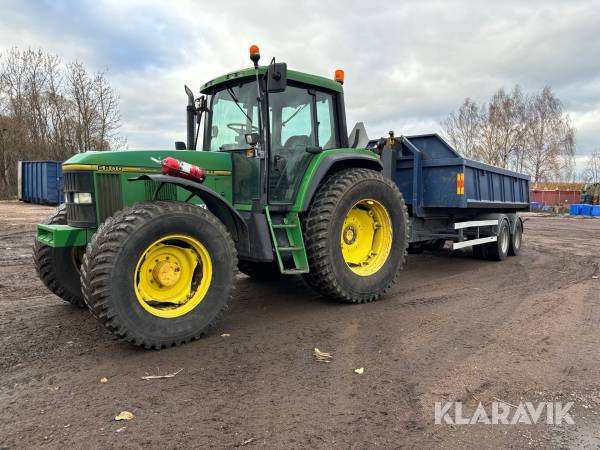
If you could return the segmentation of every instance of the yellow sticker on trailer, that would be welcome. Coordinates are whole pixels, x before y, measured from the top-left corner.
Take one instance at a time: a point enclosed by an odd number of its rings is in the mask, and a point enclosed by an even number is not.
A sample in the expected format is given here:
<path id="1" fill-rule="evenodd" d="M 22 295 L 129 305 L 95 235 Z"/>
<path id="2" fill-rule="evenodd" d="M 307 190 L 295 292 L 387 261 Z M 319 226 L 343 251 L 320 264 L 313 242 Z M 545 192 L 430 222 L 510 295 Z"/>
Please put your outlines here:
<path id="1" fill-rule="evenodd" d="M 461 173 L 457 173 L 457 195 L 464 195 L 464 172 L 459 172 Z"/>

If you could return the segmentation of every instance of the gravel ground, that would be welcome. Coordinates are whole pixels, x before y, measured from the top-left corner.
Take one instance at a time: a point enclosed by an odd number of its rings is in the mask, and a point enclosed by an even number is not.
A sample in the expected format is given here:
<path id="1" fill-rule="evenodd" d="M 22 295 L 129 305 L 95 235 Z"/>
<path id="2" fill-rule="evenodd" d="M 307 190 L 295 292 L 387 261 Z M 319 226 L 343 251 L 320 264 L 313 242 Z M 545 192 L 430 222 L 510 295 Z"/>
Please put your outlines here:
<path id="1" fill-rule="evenodd" d="M 376 303 L 356 306 L 333 303 L 316 295 L 298 277 L 267 284 L 239 276 L 236 296 L 228 313 L 204 339 L 166 351 L 144 351 L 116 340 L 85 311 L 70 306 L 48 292 L 36 276 L 30 255 L 36 224 L 52 208 L 9 202 L 0 202 L 0 448 L 260 448 L 347 448 L 400 447 L 445 448 L 541 447 L 586 448 L 600 446 L 600 220 L 526 215 L 523 252 L 501 263 L 475 260 L 468 250 L 410 255 L 404 274 L 390 296 Z M 526 401 L 573 401 L 573 425 L 434 425 L 434 402 L 463 401 L 466 412 L 499 399 L 514 405 Z M 313 355 L 313 347 L 334 355 L 330 363 L 317 362 Z M 135 419 L 119 423 L 113 418 L 124 409 L 133 412 Z M 179 372 L 173 379 L 142 380 L 141 376 Z M 353 370 L 364 367 L 362 376 Z"/>

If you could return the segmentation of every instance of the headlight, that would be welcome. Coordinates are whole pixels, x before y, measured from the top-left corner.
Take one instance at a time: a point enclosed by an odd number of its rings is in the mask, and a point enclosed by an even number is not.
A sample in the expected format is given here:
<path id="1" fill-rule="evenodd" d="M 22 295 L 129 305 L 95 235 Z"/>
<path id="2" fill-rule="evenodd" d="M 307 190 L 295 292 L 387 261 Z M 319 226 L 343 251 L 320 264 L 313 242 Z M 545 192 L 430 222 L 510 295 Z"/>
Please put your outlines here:
<path id="1" fill-rule="evenodd" d="M 73 202 L 76 204 L 92 204 L 92 194 L 90 193 L 74 193 L 73 196 Z"/>

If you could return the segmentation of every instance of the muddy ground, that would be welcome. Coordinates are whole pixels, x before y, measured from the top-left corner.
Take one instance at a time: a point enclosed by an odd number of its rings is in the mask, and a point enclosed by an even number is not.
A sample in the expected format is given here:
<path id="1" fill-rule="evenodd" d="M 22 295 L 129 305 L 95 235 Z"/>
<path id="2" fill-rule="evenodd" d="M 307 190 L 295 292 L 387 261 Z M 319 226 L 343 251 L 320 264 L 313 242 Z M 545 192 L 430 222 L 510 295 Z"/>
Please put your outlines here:
<path id="1" fill-rule="evenodd" d="M 340 305 L 317 296 L 298 277 L 267 285 L 239 276 L 235 301 L 215 329 L 201 340 L 168 351 L 144 351 L 114 339 L 84 310 L 73 308 L 48 292 L 37 278 L 29 255 L 36 223 L 52 208 L 14 203 L 0 203 L 0 448 L 234 448 L 337 448 L 410 447 L 433 448 L 544 447 L 585 448 L 600 445 L 600 236 L 600 219 L 528 216 L 525 225 L 525 244 L 522 254 L 500 263 L 474 260 L 468 251 L 410 255 L 401 281 L 388 298 L 370 305 Z M 523 401 L 575 401 L 571 412 L 575 425 L 434 425 L 434 401 L 462 401 L 466 411 L 500 400 L 515 405 Z M 315 347 L 334 355 L 331 363 L 317 362 L 312 354 Z M 141 380 L 141 376 L 179 372 L 173 379 Z M 126 409 L 136 416 L 129 422 L 115 422 L 114 416 Z M 364 366 L 362 376 L 353 370 Z"/>

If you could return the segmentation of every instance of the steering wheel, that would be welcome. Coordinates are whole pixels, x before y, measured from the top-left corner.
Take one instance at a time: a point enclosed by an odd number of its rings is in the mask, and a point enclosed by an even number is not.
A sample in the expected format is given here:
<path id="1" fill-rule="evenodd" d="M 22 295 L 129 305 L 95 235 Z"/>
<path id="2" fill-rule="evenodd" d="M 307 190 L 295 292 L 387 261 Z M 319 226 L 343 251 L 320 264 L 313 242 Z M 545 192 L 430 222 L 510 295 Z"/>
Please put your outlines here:
<path id="1" fill-rule="evenodd" d="M 227 127 L 228 128 L 241 135 L 247 132 L 247 125 L 242 123 L 231 123 L 226 125 Z M 251 131 L 258 131 L 258 127 L 251 125 Z"/>

